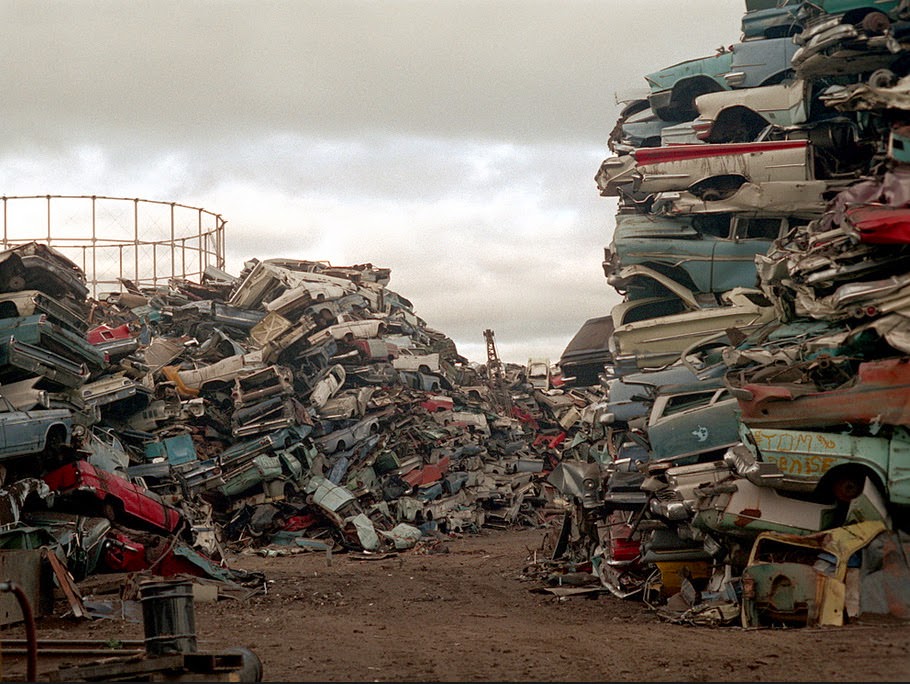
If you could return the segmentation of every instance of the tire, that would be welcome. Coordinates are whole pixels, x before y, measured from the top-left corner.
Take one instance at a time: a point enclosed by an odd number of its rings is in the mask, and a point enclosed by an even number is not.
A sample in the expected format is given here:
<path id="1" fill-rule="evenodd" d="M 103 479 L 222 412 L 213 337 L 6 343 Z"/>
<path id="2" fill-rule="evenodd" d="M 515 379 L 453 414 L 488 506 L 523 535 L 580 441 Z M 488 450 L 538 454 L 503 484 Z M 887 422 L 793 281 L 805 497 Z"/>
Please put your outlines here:
<path id="1" fill-rule="evenodd" d="M 860 26 L 863 30 L 872 35 L 880 35 L 887 31 L 891 24 L 889 17 L 881 11 L 874 11 L 865 15 L 861 21 Z"/>
<path id="2" fill-rule="evenodd" d="M 889 88 L 894 86 L 900 77 L 891 70 L 882 68 L 875 71 L 871 74 L 867 80 L 867 84 L 871 87 L 878 88 Z"/>
<path id="3" fill-rule="evenodd" d="M 828 488 L 835 500 L 843 503 L 847 503 L 855 499 L 862 494 L 865 485 L 866 477 L 863 472 L 855 470 L 846 470 L 834 474 L 828 484 Z"/>
<path id="4" fill-rule="evenodd" d="M 44 450 L 46 454 L 53 456 L 59 455 L 66 444 L 66 430 L 64 426 L 59 424 L 54 424 L 48 430 L 45 440 L 45 446 Z"/>
<path id="5" fill-rule="evenodd" d="M 103 517 L 107 518 L 112 523 L 116 521 L 121 515 L 121 507 L 119 503 L 109 498 L 104 501 L 101 508 Z"/>

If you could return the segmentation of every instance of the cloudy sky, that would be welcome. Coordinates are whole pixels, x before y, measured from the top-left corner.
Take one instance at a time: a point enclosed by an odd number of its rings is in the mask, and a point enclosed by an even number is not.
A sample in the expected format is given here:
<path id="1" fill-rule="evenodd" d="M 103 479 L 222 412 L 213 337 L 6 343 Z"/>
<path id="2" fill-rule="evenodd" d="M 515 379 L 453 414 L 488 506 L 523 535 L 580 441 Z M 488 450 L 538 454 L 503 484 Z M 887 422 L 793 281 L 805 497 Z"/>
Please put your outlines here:
<path id="1" fill-rule="evenodd" d="M 390 288 L 409 299 L 428 325 L 449 335 L 470 361 L 485 362 L 484 329 L 493 328 L 500 357 L 516 364 L 538 355 L 556 360 L 584 320 L 606 314 L 619 298 L 602 277 L 603 247 L 610 242 L 615 201 L 599 196 L 593 179 L 617 115 L 616 95 L 645 88 L 644 74 L 684 60 L 707 55 L 738 40 L 744 0 L 410 0 L 62 1 L 2 0 L 0 34 L 5 66 L 0 76 L 0 193 L 4 195 L 105 195 L 183 203 L 221 214 L 227 221 L 226 271 L 238 275 L 246 259 L 278 257 L 329 261 L 339 266 L 369 262 L 392 270 Z"/>

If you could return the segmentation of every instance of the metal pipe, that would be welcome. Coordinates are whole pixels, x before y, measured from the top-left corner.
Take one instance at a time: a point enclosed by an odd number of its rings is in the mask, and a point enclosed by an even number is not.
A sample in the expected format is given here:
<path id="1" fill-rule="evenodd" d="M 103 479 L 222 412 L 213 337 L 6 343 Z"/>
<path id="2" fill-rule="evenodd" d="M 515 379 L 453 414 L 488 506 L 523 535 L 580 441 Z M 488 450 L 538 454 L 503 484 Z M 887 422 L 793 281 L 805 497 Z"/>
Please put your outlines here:
<path id="1" fill-rule="evenodd" d="M 18 601 L 25 623 L 26 635 L 28 648 L 27 661 L 27 681 L 33 682 L 37 681 L 37 641 L 34 615 L 27 596 L 20 584 L 10 580 L 0 582 L 0 591 L 13 593 Z"/>

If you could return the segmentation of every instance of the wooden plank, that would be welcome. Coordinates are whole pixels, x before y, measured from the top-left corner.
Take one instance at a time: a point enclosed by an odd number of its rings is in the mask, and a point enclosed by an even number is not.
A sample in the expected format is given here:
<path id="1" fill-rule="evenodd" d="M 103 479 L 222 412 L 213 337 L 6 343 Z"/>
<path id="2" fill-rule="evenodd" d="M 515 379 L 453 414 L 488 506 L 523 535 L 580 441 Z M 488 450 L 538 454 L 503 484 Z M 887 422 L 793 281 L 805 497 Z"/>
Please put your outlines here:
<path id="1" fill-rule="evenodd" d="M 47 549 L 44 555 L 48 560 L 58 581 L 60 587 L 67 599 L 76 617 L 83 618 L 87 616 L 87 614 L 80 594 L 71 575 L 66 568 L 53 551 Z"/>

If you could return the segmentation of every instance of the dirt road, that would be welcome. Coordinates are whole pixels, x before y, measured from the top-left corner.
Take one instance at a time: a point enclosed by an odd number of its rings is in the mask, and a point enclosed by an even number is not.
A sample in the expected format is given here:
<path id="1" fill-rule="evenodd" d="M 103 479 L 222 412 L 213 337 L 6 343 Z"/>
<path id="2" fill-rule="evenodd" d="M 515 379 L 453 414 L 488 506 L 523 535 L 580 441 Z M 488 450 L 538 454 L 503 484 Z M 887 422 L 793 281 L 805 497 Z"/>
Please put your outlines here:
<path id="1" fill-rule="evenodd" d="M 693 627 L 664 622 L 644 604 L 606 594 L 562 599 L 533 591 L 543 586 L 522 573 L 528 559 L 544 538 L 540 529 L 488 531 L 442 542 L 433 553 L 410 550 L 385 559 L 358 560 L 356 554 L 326 554 L 314 551 L 276 558 L 242 555 L 229 558 L 230 567 L 265 573 L 268 591 L 244 600 L 197 602 L 194 610 L 199 651 L 220 651 L 233 647 L 249 647 L 261 659 L 264 681 L 906 681 L 910 670 L 910 624 L 862 621 L 839 628 L 746 630 L 736 627 Z M 40 639 L 143 639 L 142 622 L 118 619 L 82 620 L 42 618 L 37 625 Z M 22 672 L 23 659 L 3 656 L 3 681 L 12 681 Z M 61 662 L 39 657 L 39 680 Z"/>

